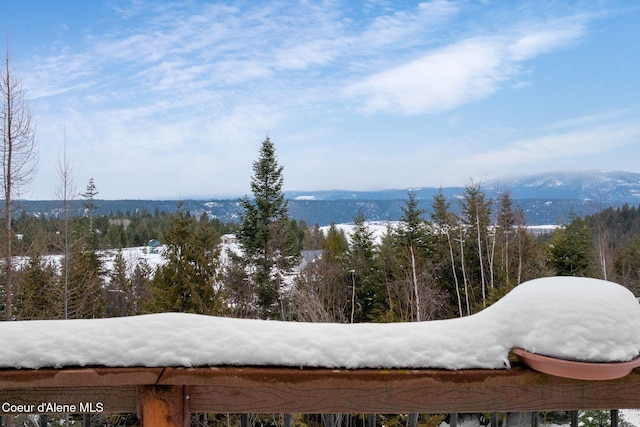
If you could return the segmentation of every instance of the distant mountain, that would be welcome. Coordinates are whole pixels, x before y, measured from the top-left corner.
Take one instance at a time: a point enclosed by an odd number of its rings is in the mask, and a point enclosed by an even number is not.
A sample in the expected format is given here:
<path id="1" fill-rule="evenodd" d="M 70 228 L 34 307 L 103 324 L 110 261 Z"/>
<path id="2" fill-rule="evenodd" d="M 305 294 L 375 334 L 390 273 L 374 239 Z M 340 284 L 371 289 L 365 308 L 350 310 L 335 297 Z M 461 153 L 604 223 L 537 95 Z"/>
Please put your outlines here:
<path id="1" fill-rule="evenodd" d="M 564 171 L 507 177 L 493 182 L 492 187 L 498 190 L 501 186 L 511 191 L 514 199 L 571 199 L 588 200 L 598 203 L 638 203 L 640 199 L 640 174 L 620 171 Z"/>
<path id="2" fill-rule="evenodd" d="M 508 177 L 485 183 L 480 183 L 488 198 L 495 198 L 502 192 L 509 190 L 515 205 L 522 206 L 528 225 L 556 224 L 566 219 L 572 210 L 580 215 L 592 214 L 608 206 L 620 206 L 625 203 L 636 205 L 640 204 L 640 174 L 616 171 L 581 171 L 577 172 L 554 172 Z M 289 202 L 289 211 L 292 218 L 306 221 L 309 225 L 352 222 L 358 212 L 362 212 L 369 221 L 399 220 L 410 191 L 415 193 L 421 209 L 429 213 L 434 195 L 441 191 L 452 203 L 452 209 L 458 209 L 457 200 L 464 195 L 465 187 L 424 187 L 409 189 L 391 189 L 376 191 L 354 191 L 342 190 L 320 191 L 288 191 L 284 193 Z M 174 212 L 178 205 L 178 200 L 97 200 L 99 214 L 118 216 L 128 213 L 141 213 Z M 216 200 L 181 200 L 183 208 L 198 216 L 204 213 L 226 222 L 237 222 L 242 209 L 237 198 Z M 53 216 L 60 215 L 61 201 L 21 201 L 18 214 Z M 77 200 L 71 203 L 71 215 L 80 215 L 84 213 L 81 201 Z"/>
<path id="3" fill-rule="evenodd" d="M 562 171 L 524 175 L 508 176 L 480 184 L 489 197 L 508 190 L 514 199 L 577 200 L 611 203 L 627 202 L 631 203 L 640 202 L 640 173 L 636 173 L 617 171 Z M 440 190 L 447 196 L 453 197 L 463 195 L 464 187 L 421 187 L 406 189 L 389 189 L 374 191 L 354 191 L 340 190 L 318 191 L 286 191 L 287 198 L 294 200 L 391 200 L 406 199 L 408 191 L 414 192 L 418 199 L 430 199 Z"/>

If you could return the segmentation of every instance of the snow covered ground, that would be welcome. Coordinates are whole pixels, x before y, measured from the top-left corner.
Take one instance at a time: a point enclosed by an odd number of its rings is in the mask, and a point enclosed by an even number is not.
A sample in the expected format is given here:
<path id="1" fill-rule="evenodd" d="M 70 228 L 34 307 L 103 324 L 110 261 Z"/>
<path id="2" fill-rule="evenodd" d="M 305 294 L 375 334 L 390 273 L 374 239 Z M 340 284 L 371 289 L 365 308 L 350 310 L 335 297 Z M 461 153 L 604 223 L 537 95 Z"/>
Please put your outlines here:
<path id="1" fill-rule="evenodd" d="M 119 318 L 80 320 L 17 321 L 0 323 L 0 342 L 7 343 L 0 348 L 0 368 L 31 368 L 77 366 L 180 366 L 235 365 L 348 368 L 436 368 L 453 369 L 482 368 L 503 369 L 509 367 L 508 352 L 515 347 L 546 355 L 577 360 L 610 362 L 631 360 L 640 354 L 640 305 L 632 293 L 620 285 L 595 279 L 567 277 L 551 277 L 523 283 L 499 301 L 482 312 L 463 318 L 423 322 L 383 324 L 341 324 L 286 322 L 223 318 L 180 313 L 165 313 Z"/>
<path id="2" fill-rule="evenodd" d="M 165 262 L 162 255 L 164 248 L 163 246 L 153 249 L 144 245 L 143 247 L 138 247 L 124 248 L 121 250 L 125 261 L 130 271 L 133 271 L 139 262 L 144 261 L 154 270 Z M 118 251 L 115 250 L 100 251 L 101 259 L 104 263 L 104 267 L 106 271 L 111 271 L 113 268 L 113 264 Z"/>
<path id="3" fill-rule="evenodd" d="M 640 409 L 623 409 L 619 411 L 621 415 L 624 420 L 633 426 L 638 427 L 640 427 Z"/>
<path id="4" fill-rule="evenodd" d="M 380 243 L 383 237 L 388 231 L 389 227 L 396 227 L 400 223 L 397 221 L 370 221 L 365 223 L 366 227 L 371 231 L 375 242 Z M 335 224 L 335 227 L 339 230 L 343 231 L 348 238 L 352 235 L 355 227 L 353 223 L 343 223 L 341 224 Z M 330 227 L 331 226 L 324 226 L 319 228 L 326 235 Z"/>
<path id="5" fill-rule="evenodd" d="M 164 248 L 163 246 L 153 249 L 147 246 L 133 247 L 120 249 L 128 268 L 128 273 L 131 274 L 139 263 L 144 261 L 154 270 L 165 262 L 162 255 Z M 108 272 L 112 271 L 116 255 L 119 250 L 106 250 L 97 252 L 103 262 L 104 269 Z M 41 257 L 45 263 L 52 263 L 59 269 L 63 258 L 63 255 L 45 255 Z M 21 257 L 14 258 L 18 264 L 26 264 L 28 259 Z"/>
<path id="6" fill-rule="evenodd" d="M 389 227 L 396 227 L 401 223 L 398 221 L 367 221 L 365 224 L 372 233 L 375 242 L 380 243 L 383 237 L 388 231 Z M 560 226 L 554 225 L 540 225 L 538 226 L 528 226 L 527 229 L 535 235 L 550 233 Z M 336 228 L 344 232 L 347 237 L 352 236 L 355 225 L 351 223 L 343 223 L 339 224 L 335 224 Z M 326 234 L 330 227 L 331 226 L 324 226 L 319 228 Z"/>

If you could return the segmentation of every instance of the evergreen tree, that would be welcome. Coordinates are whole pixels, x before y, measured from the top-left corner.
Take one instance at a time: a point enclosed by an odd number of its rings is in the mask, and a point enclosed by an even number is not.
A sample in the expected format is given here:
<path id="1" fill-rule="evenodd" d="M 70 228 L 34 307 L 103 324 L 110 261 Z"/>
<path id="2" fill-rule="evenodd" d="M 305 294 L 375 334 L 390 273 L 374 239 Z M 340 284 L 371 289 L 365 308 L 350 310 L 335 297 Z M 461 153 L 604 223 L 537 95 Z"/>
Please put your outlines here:
<path id="1" fill-rule="evenodd" d="M 384 268 L 385 286 L 390 312 L 386 319 L 400 321 L 420 321 L 446 317 L 447 313 L 441 308 L 446 307 L 446 300 L 435 277 L 441 278 L 442 261 L 444 257 L 441 252 L 437 252 L 437 247 L 431 226 L 423 216 L 426 211 L 419 209 L 417 199 L 414 193 L 409 193 L 408 198 L 402 208 L 403 213 L 397 227 L 389 227 L 380 247 L 379 258 Z"/>
<path id="2" fill-rule="evenodd" d="M 153 271 L 151 267 L 143 258 L 136 263 L 130 280 L 133 294 L 132 311 L 133 314 L 137 314 L 146 310 L 149 311 L 153 301 L 153 293 L 151 285 L 151 279 Z"/>
<path id="3" fill-rule="evenodd" d="M 302 230 L 304 238 L 303 239 L 303 250 L 318 250 L 322 249 L 323 244 L 325 237 L 319 226 L 317 224 L 313 227 L 309 227 L 304 220 L 300 222 L 300 227 Z"/>
<path id="4" fill-rule="evenodd" d="M 152 283 L 155 295 L 155 309 L 162 312 L 169 311 L 185 312 L 201 314 L 215 314 L 219 309 L 219 301 L 217 293 L 220 281 L 219 256 L 219 250 L 217 246 L 217 236 L 213 236 L 207 228 L 200 225 L 188 212 L 184 211 L 180 205 L 166 237 L 166 248 L 163 254 L 166 261 L 156 272 Z"/>
<path id="5" fill-rule="evenodd" d="M 433 196 L 433 199 L 431 205 L 432 211 L 430 215 L 432 223 L 440 227 L 451 226 L 454 221 L 452 221 L 452 217 L 453 213 L 450 212 L 451 202 L 447 200 L 446 196 L 443 194 L 442 189 L 439 189 L 437 194 Z"/>
<path id="6" fill-rule="evenodd" d="M 364 216 L 361 212 L 354 220 L 355 227 L 350 242 L 347 265 L 352 276 L 352 296 L 350 322 L 359 322 L 375 321 L 384 318 L 387 310 L 386 297 L 382 280 L 382 272 L 377 259 L 377 252 L 372 231 L 367 227 Z"/>
<path id="7" fill-rule="evenodd" d="M 58 319 L 63 317 L 63 311 L 61 301 L 61 294 L 57 285 L 57 276 L 55 266 L 44 262 L 40 252 L 36 251 L 31 253 L 28 259 L 28 263 L 19 273 L 17 277 L 17 291 L 15 297 L 15 311 L 17 320 L 52 319 Z"/>
<path id="8" fill-rule="evenodd" d="M 68 279 L 68 285 L 66 295 L 67 318 L 99 318 L 104 316 L 105 302 L 103 287 L 104 282 L 101 276 L 104 272 L 102 263 L 93 247 L 89 237 L 85 235 L 72 243 L 68 261 L 63 259 L 61 280 Z"/>
<path id="9" fill-rule="evenodd" d="M 465 275 L 458 272 L 458 265 L 463 263 L 457 263 L 459 251 L 458 249 L 461 245 L 456 244 L 455 237 L 461 229 L 458 216 L 450 211 L 451 203 L 446 197 L 440 189 L 436 195 L 434 195 L 431 206 L 432 207 L 431 220 L 436 230 L 436 236 L 435 243 L 438 247 L 438 251 L 446 258 L 448 257 L 448 268 L 444 267 L 441 270 L 441 279 L 444 285 L 449 291 L 450 296 L 455 295 L 455 305 L 460 317 L 464 316 L 463 301 L 463 296 L 467 314 L 471 314 L 468 285 Z"/>
<path id="10" fill-rule="evenodd" d="M 514 239 L 517 235 L 516 220 L 517 216 L 513 206 L 512 200 L 509 192 L 506 191 L 501 193 L 498 199 L 498 207 L 496 213 L 496 223 L 494 244 L 497 243 L 499 254 L 501 278 L 504 283 L 504 290 L 501 294 L 511 289 L 515 284 L 512 279 L 513 271 L 515 270 L 512 266 L 517 257 L 512 256 L 513 250 L 515 246 Z"/>
<path id="11" fill-rule="evenodd" d="M 418 204 L 415 193 L 409 192 L 405 206 L 401 207 L 403 214 L 400 219 L 400 223 L 397 232 L 398 245 L 405 261 L 404 266 L 405 276 L 410 278 L 410 282 L 413 289 L 414 320 L 418 321 L 422 320 L 422 307 L 425 302 L 421 304 L 422 288 L 426 285 L 418 278 L 418 264 L 421 264 L 420 269 L 423 273 L 425 269 L 425 263 L 421 262 L 426 260 L 426 253 L 428 250 L 428 233 L 426 222 L 423 217 L 425 211 L 418 208 Z"/>
<path id="12" fill-rule="evenodd" d="M 594 277 L 595 268 L 594 239 L 592 229 L 585 220 L 572 211 L 570 214 L 569 223 L 565 226 L 556 230 L 553 234 L 549 247 L 549 254 L 548 258 L 550 266 L 556 275 L 565 276 L 577 276 Z"/>
<path id="13" fill-rule="evenodd" d="M 105 287 L 106 293 L 106 315 L 109 317 L 120 317 L 135 314 L 134 303 L 134 299 L 131 281 L 127 273 L 127 265 L 121 250 L 118 250 L 114 259 L 113 267 L 109 274 L 109 279 L 108 283 Z"/>
<path id="14" fill-rule="evenodd" d="M 539 277 L 547 274 L 544 264 L 544 253 L 537 249 L 541 246 L 535 242 L 535 238 L 527 229 L 523 209 L 519 206 L 514 207 L 510 192 L 503 192 L 498 199 L 498 208 L 496 214 L 495 238 L 493 242 L 497 247 L 495 251 L 495 258 L 498 262 L 495 275 L 496 287 L 490 298 L 494 301 L 502 297 L 514 287 L 524 281 Z"/>
<path id="15" fill-rule="evenodd" d="M 89 217 L 89 232 L 93 234 L 93 221 L 94 215 L 98 207 L 95 201 L 95 196 L 99 193 L 96 188 L 93 177 L 92 179 L 91 177 L 87 186 L 85 193 L 79 194 L 85 199 L 82 203 L 84 209 L 86 213 Z"/>
<path id="16" fill-rule="evenodd" d="M 349 243 L 344 231 L 338 228 L 335 223 L 331 223 L 327 232 L 327 234 L 322 244 L 323 253 L 323 257 L 334 262 L 342 261 L 349 248 Z"/>
<path id="17" fill-rule="evenodd" d="M 405 205 L 401 207 L 402 214 L 400 221 L 399 233 L 410 245 L 414 245 L 416 247 L 427 247 L 426 236 L 427 233 L 425 229 L 426 222 L 423 216 L 425 211 L 419 208 L 415 192 L 409 192 Z"/>
<path id="18" fill-rule="evenodd" d="M 247 270 L 251 272 L 250 277 L 256 297 L 256 301 L 262 318 L 286 318 L 282 290 L 283 274 L 289 272 L 300 260 L 300 243 L 288 216 L 288 205 L 282 192 L 283 180 L 283 167 L 279 165 L 276 157 L 274 145 L 268 137 L 262 143 L 258 160 L 253 163 L 254 174 L 251 180 L 252 198 L 245 196 L 241 201 L 243 212 L 237 232 L 237 236 L 242 246 L 243 252 L 242 262 Z"/>

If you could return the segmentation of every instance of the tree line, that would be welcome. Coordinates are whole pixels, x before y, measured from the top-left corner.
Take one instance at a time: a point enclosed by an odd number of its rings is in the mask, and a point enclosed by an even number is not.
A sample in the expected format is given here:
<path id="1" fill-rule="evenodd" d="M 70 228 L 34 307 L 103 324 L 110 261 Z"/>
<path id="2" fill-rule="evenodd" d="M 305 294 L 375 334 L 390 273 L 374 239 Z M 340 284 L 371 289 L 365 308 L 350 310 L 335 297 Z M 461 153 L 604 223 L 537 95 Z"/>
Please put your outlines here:
<path id="1" fill-rule="evenodd" d="M 362 213 L 356 216 L 349 236 L 334 223 L 326 231 L 290 218 L 282 189 L 284 168 L 278 164 L 274 144 L 267 137 L 263 142 L 251 181 L 252 195 L 241 200 L 243 214 L 237 223 L 223 223 L 204 214 L 196 216 L 179 206 L 175 213 L 141 211 L 95 216 L 97 187 L 91 179 L 84 196 L 85 215 L 71 218 L 23 214 L 11 222 L 11 239 L 12 261 L 11 311 L 13 319 L 108 317 L 167 311 L 179 311 L 226 316 L 319 322 L 381 322 L 418 321 L 467 316 L 485 308 L 523 281 L 550 275 L 590 276 L 615 281 L 637 292 L 640 283 L 640 212 L 634 207 L 609 208 L 585 218 L 572 213 L 566 223 L 551 233 L 537 236 L 527 229 L 522 211 L 505 191 L 496 199 L 488 199 L 480 184 L 471 181 L 456 206 L 441 193 L 432 198 L 429 212 L 421 209 L 414 193 L 408 192 L 399 222 L 390 223 L 381 238 L 374 235 Z M 125 259 L 121 248 L 145 245 L 154 238 L 164 243 L 163 264 L 156 268 L 139 259 Z M 222 234 L 236 233 L 241 250 L 225 251 L 219 242 Z M 115 253 L 112 267 L 105 268 L 104 252 Z M 5 269 L 0 277 L 3 292 L 8 292 Z"/>

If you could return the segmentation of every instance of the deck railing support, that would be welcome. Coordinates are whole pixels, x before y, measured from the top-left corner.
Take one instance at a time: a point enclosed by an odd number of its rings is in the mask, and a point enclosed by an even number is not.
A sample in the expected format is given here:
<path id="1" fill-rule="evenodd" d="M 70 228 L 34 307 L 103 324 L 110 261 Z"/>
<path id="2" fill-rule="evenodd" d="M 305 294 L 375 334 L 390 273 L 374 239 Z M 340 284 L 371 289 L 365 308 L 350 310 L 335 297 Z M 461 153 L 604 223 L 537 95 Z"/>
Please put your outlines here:
<path id="1" fill-rule="evenodd" d="M 579 412 L 576 410 L 572 411 L 571 412 L 571 427 L 579 427 Z"/>
<path id="2" fill-rule="evenodd" d="M 138 389 L 138 403 L 139 407 L 138 414 L 142 426 L 167 427 L 186 427 L 190 426 L 190 416 L 188 386 L 159 386 L 140 386 Z"/>
<path id="3" fill-rule="evenodd" d="M 610 423 L 611 427 L 618 427 L 619 421 L 619 411 L 617 410 L 611 410 L 610 413 Z"/>

